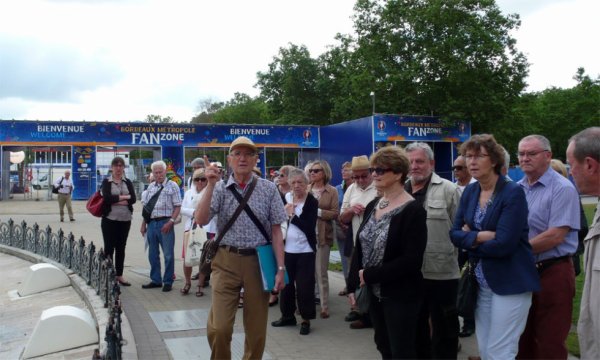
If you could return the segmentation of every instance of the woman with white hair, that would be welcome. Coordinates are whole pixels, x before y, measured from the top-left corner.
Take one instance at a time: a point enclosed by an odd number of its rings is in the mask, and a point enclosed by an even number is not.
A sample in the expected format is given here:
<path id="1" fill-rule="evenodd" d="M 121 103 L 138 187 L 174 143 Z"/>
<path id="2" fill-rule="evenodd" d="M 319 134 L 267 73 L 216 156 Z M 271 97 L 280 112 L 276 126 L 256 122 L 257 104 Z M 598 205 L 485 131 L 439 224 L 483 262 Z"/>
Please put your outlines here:
<path id="1" fill-rule="evenodd" d="M 182 203 L 181 212 L 186 218 L 184 222 L 184 239 L 182 251 L 182 258 L 185 259 L 185 254 L 186 248 L 194 223 L 193 214 L 198 202 L 202 196 L 203 191 L 207 184 L 207 179 L 204 173 L 204 169 L 196 169 L 192 176 L 192 186 L 186 191 Z M 189 293 L 191 286 L 192 267 L 186 266 L 184 261 L 183 269 L 185 281 L 185 285 L 180 291 L 182 295 L 186 295 Z M 204 281 L 206 275 L 200 271 L 199 276 L 198 290 L 195 295 L 199 297 L 204 295 L 202 290 Z"/>

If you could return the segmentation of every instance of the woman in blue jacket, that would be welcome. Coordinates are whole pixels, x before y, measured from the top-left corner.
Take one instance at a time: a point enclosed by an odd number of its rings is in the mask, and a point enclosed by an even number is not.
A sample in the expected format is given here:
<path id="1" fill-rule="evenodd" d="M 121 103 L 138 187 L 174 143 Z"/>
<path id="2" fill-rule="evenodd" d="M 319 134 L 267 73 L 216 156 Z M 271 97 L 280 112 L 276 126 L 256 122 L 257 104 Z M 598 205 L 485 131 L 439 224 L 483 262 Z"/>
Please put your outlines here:
<path id="1" fill-rule="evenodd" d="M 524 330 L 531 302 L 532 292 L 540 289 L 540 283 L 528 237 L 528 227 L 527 222 L 528 208 L 524 192 L 517 184 L 507 180 L 500 171 L 504 164 L 504 155 L 502 147 L 497 143 L 492 135 L 483 134 L 473 136 L 461 146 L 461 155 L 465 157 L 469 172 L 478 182 L 471 184 L 464 190 L 451 233 L 451 240 L 457 247 L 468 250 L 471 263 L 476 263 L 475 272 L 479 288 L 475 314 L 476 332 L 480 354 L 483 359 L 514 359 L 517 355 L 519 338 Z"/>

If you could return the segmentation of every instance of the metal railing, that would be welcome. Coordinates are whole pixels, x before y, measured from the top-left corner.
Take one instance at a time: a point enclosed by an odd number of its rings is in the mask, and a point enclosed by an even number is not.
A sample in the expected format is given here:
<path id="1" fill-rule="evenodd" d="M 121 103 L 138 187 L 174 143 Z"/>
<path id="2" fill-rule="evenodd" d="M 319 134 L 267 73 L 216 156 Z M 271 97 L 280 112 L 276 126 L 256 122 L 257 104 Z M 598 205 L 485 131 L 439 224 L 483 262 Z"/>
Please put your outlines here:
<path id="1" fill-rule="evenodd" d="M 27 251 L 54 261 L 73 271 L 85 281 L 101 298 L 109 312 L 109 319 L 106 329 L 105 339 L 106 343 L 106 352 L 101 359 L 121 359 L 123 339 L 121 329 L 121 315 L 122 311 L 120 297 L 121 291 L 115 275 L 115 270 L 111 260 L 105 257 L 103 251 L 97 251 L 92 241 L 87 246 L 82 236 L 78 241 L 72 233 L 66 236 L 61 228 L 57 233 L 53 233 L 51 227 L 47 226 L 44 230 L 40 229 L 37 223 L 29 227 L 24 220 L 18 225 L 10 218 L 7 223 L 0 222 L 0 244 Z"/>

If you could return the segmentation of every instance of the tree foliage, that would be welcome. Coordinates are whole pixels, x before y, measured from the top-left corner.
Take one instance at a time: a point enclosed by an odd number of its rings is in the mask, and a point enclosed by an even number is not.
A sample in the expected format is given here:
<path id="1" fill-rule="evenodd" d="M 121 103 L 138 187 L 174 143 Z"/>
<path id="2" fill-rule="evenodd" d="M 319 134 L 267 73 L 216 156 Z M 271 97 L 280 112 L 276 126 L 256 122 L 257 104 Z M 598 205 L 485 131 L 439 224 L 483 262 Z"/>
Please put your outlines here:
<path id="1" fill-rule="evenodd" d="M 320 83 L 322 76 L 318 60 L 312 58 L 306 46 L 302 45 L 289 44 L 287 48 L 280 48 L 279 53 L 270 64 L 267 72 L 257 72 L 257 85 L 260 90 L 261 96 L 267 103 L 270 116 L 277 123 L 293 124 L 304 123 L 327 123 L 329 102 L 321 96 Z"/>
<path id="2" fill-rule="evenodd" d="M 174 123 L 174 122 L 173 118 L 169 116 L 165 117 L 160 116 L 162 115 L 157 115 L 151 114 L 149 116 L 148 114 L 145 120 L 145 121 L 149 123 Z"/>
<path id="3" fill-rule="evenodd" d="M 584 68 L 579 68 L 574 78 L 578 83 L 573 88 L 567 89 L 553 87 L 540 92 L 524 94 L 512 109 L 512 115 L 509 122 L 502 126 L 495 129 L 496 136 L 501 141 L 508 144 L 515 153 L 519 139 L 530 134 L 542 134 L 550 140 L 554 156 L 564 160 L 568 139 L 574 134 L 586 128 L 600 124 L 600 78 L 593 79 L 585 73 Z"/>

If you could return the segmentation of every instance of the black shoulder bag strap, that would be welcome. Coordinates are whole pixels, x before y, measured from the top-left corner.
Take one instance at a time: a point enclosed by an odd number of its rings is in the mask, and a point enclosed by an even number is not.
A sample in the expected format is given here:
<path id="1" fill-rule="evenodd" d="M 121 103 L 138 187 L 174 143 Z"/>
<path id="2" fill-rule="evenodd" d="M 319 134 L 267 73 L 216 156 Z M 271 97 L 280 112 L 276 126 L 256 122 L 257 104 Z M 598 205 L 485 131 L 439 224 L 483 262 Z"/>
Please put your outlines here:
<path id="1" fill-rule="evenodd" d="M 270 245 L 271 241 L 264 227 L 260 222 L 247 203 L 244 204 L 244 209 L 249 217 L 259 230 L 261 233 L 265 238 Z M 242 200 L 243 200 L 240 194 L 232 187 L 229 188 L 229 189 L 240 203 L 241 206 L 242 204 Z M 254 180 L 253 178 L 253 182 L 254 184 L 259 181 L 256 177 Z"/>
<path id="2" fill-rule="evenodd" d="M 148 203 L 143 206 L 143 211 L 142 215 L 147 223 L 150 221 L 151 215 L 154 208 L 158 200 L 158 198 L 160 194 L 164 188 L 165 187 L 161 184 L 159 190 L 152 196 L 148 202 Z"/>
<path id="3" fill-rule="evenodd" d="M 250 183 L 248 188 L 243 198 L 237 192 L 234 188 L 234 186 L 230 186 L 229 189 L 233 191 L 233 193 L 238 195 L 241 199 L 239 206 L 236 209 L 232 216 L 226 224 L 223 229 L 218 235 L 215 241 L 215 246 L 219 246 L 218 245 L 226 233 L 237 219 L 242 211 L 246 205 L 256 185 L 256 180 Z"/>

